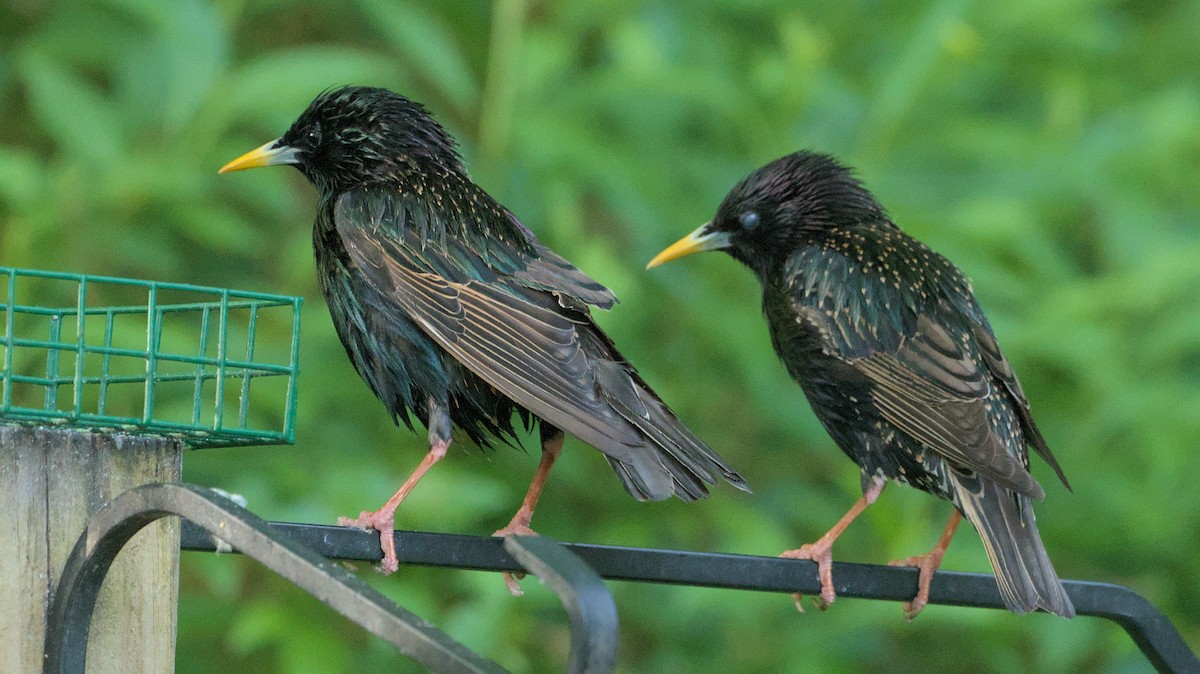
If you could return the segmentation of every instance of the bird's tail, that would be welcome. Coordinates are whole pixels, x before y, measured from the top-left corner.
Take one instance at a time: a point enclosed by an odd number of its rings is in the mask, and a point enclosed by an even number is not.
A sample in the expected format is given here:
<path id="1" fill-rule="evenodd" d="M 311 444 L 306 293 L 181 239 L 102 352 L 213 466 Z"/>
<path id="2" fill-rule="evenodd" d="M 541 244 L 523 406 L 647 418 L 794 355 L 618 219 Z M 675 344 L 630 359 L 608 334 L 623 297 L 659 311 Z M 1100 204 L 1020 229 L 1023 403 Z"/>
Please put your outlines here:
<path id="1" fill-rule="evenodd" d="M 706 485 L 715 485 L 722 479 L 745 491 L 749 491 L 742 477 L 685 426 L 645 383 L 631 366 L 623 362 L 609 361 L 598 364 L 595 371 L 596 381 L 601 395 L 624 420 L 636 428 L 643 441 L 642 447 L 631 447 L 626 457 L 616 458 L 609 453 L 609 461 L 629 492 L 641 500 L 659 500 L 674 495 L 685 501 L 692 501 L 709 495 Z"/>
<path id="2" fill-rule="evenodd" d="M 1038 531 L 1031 501 L 1025 496 L 1016 494 L 988 480 L 956 476 L 953 481 L 959 507 L 979 533 L 996 576 L 1001 595 L 1007 607 L 1015 613 L 1023 614 L 1039 608 L 1066 618 L 1074 618 L 1075 610 L 1061 583 L 1045 550 Z"/>

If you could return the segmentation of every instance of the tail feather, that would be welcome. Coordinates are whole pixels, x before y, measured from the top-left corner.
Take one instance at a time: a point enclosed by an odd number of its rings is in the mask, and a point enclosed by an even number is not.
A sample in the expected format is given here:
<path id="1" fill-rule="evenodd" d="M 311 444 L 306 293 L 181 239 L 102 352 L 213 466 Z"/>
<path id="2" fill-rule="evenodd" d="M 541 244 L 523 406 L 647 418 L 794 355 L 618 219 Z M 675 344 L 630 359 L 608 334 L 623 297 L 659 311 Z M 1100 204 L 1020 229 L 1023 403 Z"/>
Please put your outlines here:
<path id="1" fill-rule="evenodd" d="M 1066 618 L 1074 618 L 1075 610 L 1060 581 L 1046 552 L 1038 532 L 1032 505 L 1027 497 L 1016 494 L 987 480 L 967 479 L 957 476 L 953 482 L 959 508 L 979 533 L 992 566 L 995 571 L 1000 592 L 1007 607 L 1015 613 L 1023 614 L 1039 608 Z"/>
<path id="2" fill-rule="evenodd" d="M 662 500 L 671 496 L 674 491 L 673 482 L 669 473 L 664 470 L 661 465 L 645 452 L 629 452 L 627 459 L 618 459 L 605 455 L 626 490 L 639 501 Z"/>
<path id="3" fill-rule="evenodd" d="M 749 491 L 742 477 L 676 418 L 672 412 L 623 364 L 610 361 L 598 364 L 595 370 L 596 381 L 602 396 L 620 416 L 635 427 L 646 440 L 642 447 L 631 448 L 631 456 L 637 460 L 619 461 L 609 458 L 626 487 L 636 497 L 658 500 L 674 495 L 688 502 L 708 496 L 706 485 L 716 485 L 722 478 L 743 491 Z M 656 489 L 661 483 L 661 476 L 670 476 L 670 488 L 664 490 Z"/>

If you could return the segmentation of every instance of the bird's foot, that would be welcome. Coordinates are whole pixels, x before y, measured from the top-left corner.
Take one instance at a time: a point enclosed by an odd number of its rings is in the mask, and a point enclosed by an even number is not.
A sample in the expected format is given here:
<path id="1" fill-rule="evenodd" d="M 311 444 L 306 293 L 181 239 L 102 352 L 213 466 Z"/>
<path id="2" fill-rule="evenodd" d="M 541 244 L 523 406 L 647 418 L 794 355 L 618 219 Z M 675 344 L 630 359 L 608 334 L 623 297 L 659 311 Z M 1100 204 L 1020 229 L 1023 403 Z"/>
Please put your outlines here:
<path id="1" fill-rule="evenodd" d="M 903 613 L 906 621 L 910 622 L 927 606 L 932 576 L 939 567 L 943 556 L 935 552 L 910 557 L 889 562 L 888 566 L 900 566 L 917 568 L 919 572 L 918 591 L 916 596 L 910 601 L 903 604 Z"/>
<path id="2" fill-rule="evenodd" d="M 519 536 L 538 536 L 536 532 L 530 528 L 531 512 L 526 514 L 522 508 L 513 518 L 509 524 L 493 533 L 496 537 Z M 525 573 L 503 572 L 504 584 L 512 596 L 517 597 L 524 595 L 518 581 L 525 577 Z"/>
<path id="3" fill-rule="evenodd" d="M 376 511 L 362 511 L 358 518 L 339 517 L 338 522 L 340 526 L 356 528 L 368 531 L 373 530 L 379 532 L 381 549 L 383 553 L 383 558 L 378 568 L 384 575 L 388 575 L 398 570 L 398 561 L 395 548 L 394 529 L 394 509 L 389 512 L 386 508 Z"/>
<path id="4" fill-rule="evenodd" d="M 526 524 L 521 524 L 514 522 L 500 529 L 493 533 L 495 537 L 518 536 L 537 536 L 539 535 Z"/>
<path id="5" fill-rule="evenodd" d="M 914 567 L 919 570 L 918 592 L 914 599 L 904 604 L 903 609 L 906 621 L 911 622 L 924 608 L 928 604 L 928 600 L 932 577 L 934 573 L 940 566 L 949 544 L 961 520 L 961 512 L 956 509 L 951 516 L 937 544 L 929 553 L 889 562 L 889 566 L 903 566 Z"/>
<path id="6" fill-rule="evenodd" d="M 910 623 L 929 603 L 929 585 L 932 580 L 937 567 L 942 565 L 942 555 L 934 553 L 912 555 L 910 558 L 898 559 L 888 562 L 888 566 L 911 566 L 921 572 L 917 582 L 917 596 L 904 603 L 904 619 Z"/>
<path id="7" fill-rule="evenodd" d="M 524 593 L 518 582 L 525 577 L 526 573 L 516 572 L 507 572 L 502 572 L 503 581 L 506 588 L 513 597 L 522 597 Z"/>
<path id="8" fill-rule="evenodd" d="M 836 593 L 833 586 L 832 575 L 832 545 L 820 540 L 814 543 L 804 545 L 798 549 L 783 552 L 779 556 L 783 558 L 809 560 L 817 563 L 821 590 L 819 597 L 814 598 L 814 603 L 820 611 L 826 610 L 836 599 Z M 799 593 L 793 593 L 793 598 L 799 611 L 804 612 L 801 602 L 803 596 Z"/>

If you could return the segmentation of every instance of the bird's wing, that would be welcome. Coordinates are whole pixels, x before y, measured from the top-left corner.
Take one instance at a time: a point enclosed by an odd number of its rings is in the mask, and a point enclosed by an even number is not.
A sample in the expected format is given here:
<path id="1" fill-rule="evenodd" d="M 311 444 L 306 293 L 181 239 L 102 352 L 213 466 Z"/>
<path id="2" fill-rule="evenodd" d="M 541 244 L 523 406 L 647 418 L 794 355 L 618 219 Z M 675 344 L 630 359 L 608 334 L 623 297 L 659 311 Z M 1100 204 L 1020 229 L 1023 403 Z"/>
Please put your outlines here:
<path id="1" fill-rule="evenodd" d="M 889 259 L 883 272 L 868 273 L 861 262 L 827 247 L 813 246 L 802 249 L 791 259 L 790 277 L 794 279 L 793 308 L 799 318 L 820 326 L 817 332 L 826 352 L 852 367 L 866 378 L 875 405 L 883 419 L 963 470 L 972 470 L 1031 498 L 1041 498 L 1043 490 L 1027 469 L 1028 461 L 1017 411 L 1020 405 L 992 371 L 973 328 L 984 318 L 971 299 L 968 281 L 947 261 L 928 250 L 900 250 L 895 246 L 920 246 L 913 241 L 893 238 L 892 247 L 882 251 L 900 259 Z M 937 292 L 938 283 L 928 282 L 922 288 L 891 282 L 886 275 L 886 266 L 898 269 L 907 263 L 903 256 L 923 257 L 931 264 L 939 264 L 940 283 L 956 285 L 954 293 Z"/>
<path id="2" fill-rule="evenodd" d="M 395 305 L 378 309 L 403 311 L 449 353 L 486 382 L 549 423 L 567 431 L 615 459 L 632 461 L 628 448 L 643 444 L 636 431 L 599 396 L 591 361 L 582 346 L 582 336 L 590 322 L 588 315 L 566 308 L 554 294 L 519 282 L 511 275 L 491 271 L 463 243 L 449 240 L 439 244 L 424 242 L 415 234 L 370 224 L 387 215 L 378 204 L 379 196 L 359 191 L 341 195 L 334 207 L 334 224 L 351 260 L 384 301 Z"/>
<path id="3" fill-rule="evenodd" d="M 981 321 L 974 326 L 973 335 L 985 362 L 992 375 L 998 379 L 1014 402 L 1026 438 L 1042 458 L 1050 465 L 1065 487 L 1071 489 L 1069 482 L 1033 419 L 1029 403 L 1015 374 L 999 346 L 985 318 L 981 317 Z"/>
<path id="4" fill-rule="evenodd" d="M 580 310 L 586 310 L 586 304 L 608 310 L 618 302 L 615 295 L 606 287 L 588 276 L 565 259 L 535 241 L 534 245 L 538 255 L 524 268 L 513 273 L 513 277 L 530 288 L 553 293 L 559 298 L 560 304 Z"/>
<path id="5" fill-rule="evenodd" d="M 977 472 L 999 484 L 1036 499 L 1045 493 L 1027 469 L 1022 439 L 1008 425 L 1015 421 L 1000 392 L 996 390 L 987 372 L 981 370 L 970 342 L 962 340 L 924 315 L 917 319 L 917 332 L 903 340 L 896 351 L 878 352 L 852 361 L 852 365 L 872 381 L 874 402 L 885 419 L 924 445 L 960 467 Z"/>

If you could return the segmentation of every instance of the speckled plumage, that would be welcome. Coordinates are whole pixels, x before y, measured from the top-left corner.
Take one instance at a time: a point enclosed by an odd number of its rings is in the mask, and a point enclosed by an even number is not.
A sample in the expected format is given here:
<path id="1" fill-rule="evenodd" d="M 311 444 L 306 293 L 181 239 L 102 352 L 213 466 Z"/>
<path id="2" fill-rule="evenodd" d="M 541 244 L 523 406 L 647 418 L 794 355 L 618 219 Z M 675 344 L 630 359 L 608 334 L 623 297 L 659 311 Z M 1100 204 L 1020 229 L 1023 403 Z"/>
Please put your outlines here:
<path id="1" fill-rule="evenodd" d="M 841 449 L 861 467 L 864 494 L 875 480 L 898 480 L 953 502 L 981 534 L 1007 606 L 1018 613 L 1040 608 L 1068 617 L 1075 613 L 1039 540 L 1030 500 L 1043 499 L 1044 491 L 1029 471 L 1028 444 L 1067 482 L 1032 418 L 1027 400 L 963 274 L 945 258 L 901 231 L 867 190 L 841 165 L 824 155 L 801 151 L 766 165 L 739 183 L 724 200 L 711 223 L 692 235 L 692 250 L 723 249 L 752 269 L 762 283 L 764 311 L 776 352 L 804 391 L 817 417 Z"/>
<path id="2" fill-rule="evenodd" d="M 455 425 L 477 443 L 515 438 L 514 413 L 529 425 L 540 424 L 544 446 L 561 446 L 560 428 L 602 451 L 627 490 L 639 500 L 677 497 L 688 501 L 707 496 L 707 485 L 723 480 L 745 489 L 742 478 L 679 421 L 593 322 L 589 307 L 609 308 L 617 301 L 609 290 L 548 249 L 508 211 L 468 178 L 451 137 L 420 104 L 381 88 L 345 87 L 321 94 L 281 138 L 227 165 L 223 171 L 282 163 L 294 164 L 321 192 L 314 235 L 318 277 L 338 333 L 355 368 L 396 419 L 412 427 L 411 414 L 429 429 L 431 455 L 405 486 L 409 489 L 444 453 Z M 408 492 L 403 488 L 378 514 L 365 513 L 356 523 L 391 532 L 391 511 Z M 515 518 L 511 531 L 525 531 L 541 484 L 535 477 L 522 518 Z M 557 451 L 538 470 L 542 479 Z"/>

